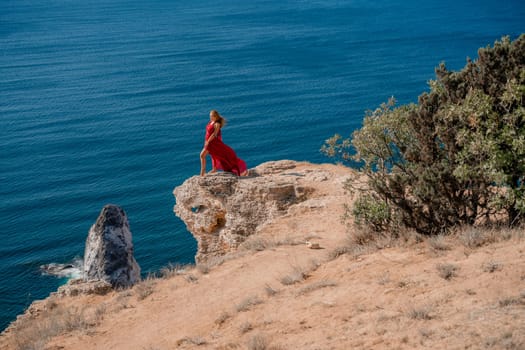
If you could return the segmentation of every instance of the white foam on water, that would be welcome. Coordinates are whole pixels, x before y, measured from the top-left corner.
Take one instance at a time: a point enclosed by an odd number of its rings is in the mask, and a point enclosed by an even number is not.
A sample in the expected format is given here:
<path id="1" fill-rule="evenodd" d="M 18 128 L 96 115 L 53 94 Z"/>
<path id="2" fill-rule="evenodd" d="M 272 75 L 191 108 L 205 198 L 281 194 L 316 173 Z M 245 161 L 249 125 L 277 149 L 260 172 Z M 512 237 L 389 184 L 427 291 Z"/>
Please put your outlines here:
<path id="1" fill-rule="evenodd" d="M 47 275 L 59 277 L 64 278 L 74 279 L 81 278 L 83 274 L 83 259 L 79 257 L 75 257 L 72 262 L 68 263 L 51 263 L 40 266 L 40 270 L 43 275 Z"/>

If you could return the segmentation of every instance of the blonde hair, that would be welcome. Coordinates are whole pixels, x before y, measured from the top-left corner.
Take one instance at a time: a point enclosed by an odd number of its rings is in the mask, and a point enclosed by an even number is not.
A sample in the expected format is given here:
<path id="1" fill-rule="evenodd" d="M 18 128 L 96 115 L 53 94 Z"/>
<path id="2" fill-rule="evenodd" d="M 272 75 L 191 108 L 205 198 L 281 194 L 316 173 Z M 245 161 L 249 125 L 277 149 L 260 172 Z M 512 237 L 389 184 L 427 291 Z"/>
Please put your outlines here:
<path id="1" fill-rule="evenodd" d="M 224 127 L 226 123 L 226 119 L 222 116 L 221 116 L 217 110 L 211 110 L 210 113 L 217 118 L 218 123 L 222 126 L 220 127 Z"/>

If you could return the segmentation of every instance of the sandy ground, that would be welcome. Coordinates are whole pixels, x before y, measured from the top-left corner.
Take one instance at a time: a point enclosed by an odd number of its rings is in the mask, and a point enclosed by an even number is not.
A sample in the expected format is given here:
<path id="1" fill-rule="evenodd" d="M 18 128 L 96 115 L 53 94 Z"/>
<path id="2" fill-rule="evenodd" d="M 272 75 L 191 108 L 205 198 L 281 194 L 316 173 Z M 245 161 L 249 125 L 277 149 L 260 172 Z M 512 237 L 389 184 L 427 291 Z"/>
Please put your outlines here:
<path id="1" fill-rule="evenodd" d="M 0 336 L 0 349 L 20 349 L 33 338 L 44 340 L 26 349 L 131 349 L 143 350 L 166 349 L 473 349 L 525 349 L 525 234 L 520 230 L 509 231 L 506 238 L 479 246 L 466 244 L 465 233 L 437 240 L 418 241 L 417 237 L 379 244 L 382 249 L 351 245 L 348 240 L 348 228 L 340 221 L 347 198 L 340 186 L 348 174 L 348 169 L 331 165 L 311 165 L 306 163 L 300 166 L 321 168 L 331 174 L 330 180 L 306 184 L 316 189 L 309 200 L 290 209 L 289 213 L 268 225 L 234 254 L 212 265 L 171 269 L 169 276 L 147 280 L 129 290 L 116 291 L 104 296 L 85 295 L 73 297 L 51 298 L 33 306 L 33 313 L 20 322 L 30 327 L 14 327 Z M 80 325 L 69 327 L 57 336 L 47 338 L 41 322 L 65 315 L 52 310 L 83 310 Z M 319 244 L 322 249 L 309 249 L 305 241 Z M 347 254 L 336 254 L 341 247 L 347 247 Z"/>

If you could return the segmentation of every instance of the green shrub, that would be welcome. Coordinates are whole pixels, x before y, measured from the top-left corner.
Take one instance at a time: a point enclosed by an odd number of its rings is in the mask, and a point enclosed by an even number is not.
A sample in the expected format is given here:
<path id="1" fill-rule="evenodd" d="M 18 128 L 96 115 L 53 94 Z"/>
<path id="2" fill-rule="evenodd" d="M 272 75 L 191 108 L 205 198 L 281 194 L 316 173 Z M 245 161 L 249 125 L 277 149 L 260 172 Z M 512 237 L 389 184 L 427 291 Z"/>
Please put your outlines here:
<path id="1" fill-rule="evenodd" d="M 430 82 L 430 91 L 420 95 L 417 103 L 397 107 L 393 98 L 365 116 L 362 128 L 353 132 L 352 138 L 344 139 L 338 134 L 329 139 L 321 149 L 326 155 L 359 165 L 368 180 L 366 186 L 355 186 L 351 180 L 345 187 L 357 196 L 353 211 L 356 222 L 366 224 L 376 230 L 386 230 L 394 223 L 401 223 L 423 234 L 438 234 L 456 226 L 472 224 L 481 217 L 489 219 L 496 213 L 505 213 L 509 225 L 516 225 L 524 221 L 525 207 L 525 33 L 513 42 L 507 36 L 490 47 L 478 49 L 478 60 L 467 60 L 466 66 L 459 72 L 448 71 L 443 62 L 436 70 L 436 80 Z"/>
<path id="2" fill-rule="evenodd" d="M 390 207 L 383 201 L 375 198 L 370 195 L 365 194 L 357 198 L 352 209 L 352 213 L 355 219 L 355 223 L 359 225 L 365 225 L 371 227 L 376 231 L 380 231 L 385 230 L 390 221 Z"/>

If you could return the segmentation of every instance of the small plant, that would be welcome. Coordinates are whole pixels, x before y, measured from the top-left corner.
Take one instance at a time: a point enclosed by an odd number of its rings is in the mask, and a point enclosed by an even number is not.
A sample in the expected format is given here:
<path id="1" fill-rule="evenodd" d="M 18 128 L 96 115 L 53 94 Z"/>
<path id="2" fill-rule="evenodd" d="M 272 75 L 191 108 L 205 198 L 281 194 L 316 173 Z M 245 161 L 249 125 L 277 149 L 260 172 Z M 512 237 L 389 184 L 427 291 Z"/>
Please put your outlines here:
<path id="1" fill-rule="evenodd" d="M 190 283 L 197 283 L 198 281 L 198 277 L 194 276 L 196 275 L 191 274 L 187 274 L 186 276 L 185 274 L 185 280 Z"/>
<path id="2" fill-rule="evenodd" d="M 407 280 L 402 280 L 398 282 L 397 285 L 400 288 L 404 288 L 408 286 L 410 282 Z"/>
<path id="3" fill-rule="evenodd" d="M 493 261 L 490 261 L 483 265 L 483 271 L 490 273 L 492 273 L 494 272 L 502 269 L 503 265 L 497 262 Z"/>
<path id="4" fill-rule="evenodd" d="M 433 330 L 425 329 L 419 329 L 419 334 L 424 338 L 430 338 L 434 332 Z"/>
<path id="5" fill-rule="evenodd" d="M 385 273 L 385 274 L 381 276 L 378 280 L 378 283 L 381 285 L 385 285 L 389 283 L 390 281 L 390 277 L 388 273 Z"/>
<path id="6" fill-rule="evenodd" d="M 252 296 L 246 298 L 236 305 L 236 309 L 238 312 L 242 312 L 247 311 L 252 307 L 259 304 L 264 303 L 261 299 L 256 296 Z"/>
<path id="7" fill-rule="evenodd" d="M 231 316 L 230 314 L 226 312 L 222 312 L 219 316 L 215 321 L 215 324 L 220 325 L 224 324 Z"/>
<path id="8" fill-rule="evenodd" d="M 277 244 L 276 243 L 267 239 L 260 237 L 254 236 L 252 236 L 249 238 L 240 245 L 239 248 L 245 250 L 258 251 L 262 251 L 275 246 Z"/>
<path id="9" fill-rule="evenodd" d="M 329 254 L 329 260 L 334 260 L 341 256 L 346 254 L 350 252 L 350 247 L 345 245 L 346 246 L 340 246 L 333 249 Z"/>
<path id="10" fill-rule="evenodd" d="M 106 304 L 102 303 L 103 304 L 99 304 L 95 309 L 93 314 L 94 318 L 94 324 L 98 324 L 103 320 L 104 316 L 107 312 L 107 308 Z"/>
<path id="11" fill-rule="evenodd" d="M 268 350 L 269 345 L 269 341 L 264 337 L 261 335 L 253 335 L 248 342 L 248 350 Z"/>
<path id="12" fill-rule="evenodd" d="M 442 235 L 436 235 L 428 239 L 428 243 L 431 248 L 436 251 L 441 251 L 450 250 L 451 248 L 446 242 L 444 236 Z"/>
<path id="13" fill-rule="evenodd" d="M 457 276 L 457 270 L 459 269 L 457 265 L 446 263 L 442 263 L 444 264 L 438 264 L 436 267 L 438 271 L 439 276 L 446 280 L 450 280 L 452 278 Z"/>
<path id="14" fill-rule="evenodd" d="M 198 336 L 194 336 L 196 337 L 185 337 L 177 341 L 177 345 L 179 346 L 185 343 L 196 345 L 199 346 L 208 344 L 204 337 Z"/>
<path id="15" fill-rule="evenodd" d="M 190 266 L 189 265 L 185 265 L 175 264 L 169 263 L 168 266 L 164 267 L 160 270 L 160 273 L 161 277 L 167 278 L 171 278 L 178 275 L 185 274 L 187 270 Z"/>
<path id="16" fill-rule="evenodd" d="M 471 249 L 480 247 L 488 243 L 489 239 L 487 236 L 487 231 L 479 228 L 469 227 L 463 231 L 460 235 L 460 240 L 464 246 Z"/>
<path id="17" fill-rule="evenodd" d="M 297 294 L 299 295 L 306 294 L 319 289 L 338 286 L 336 282 L 325 280 L 321 280 L 323 281 L 316 282 L 306 286 L 300 289 Z"/>
<path id="18" fill-rule="evenodd" d="M 201 274 L 208 274 L 210 271 L 210 265 L 206 263 L 200 263 L 196 265 L 198 270 Z"/>
<path id="19" fill-rule="evenodd" d="M 381 234 L 368 228 L 363 228 L 361 229 L 355 230 L 349 237 L 354 244 L 360 246 L 367 246 L 375 242 L 379 239 Z"/>
<path id="20" fill-rule="evenodd" d="M 292 272 L 289 274 L 281 278 L 280 282 L 284 285 L 290 285 L 298 283 L 304 281 L 309 275 L 309 270 L 305 268 L 301 268 L 297 266 L 294 266 Z"/>
<path id="21" fill-rule="evenodd" d="M 277 294 L 278 292 L 279 291 L 275 289 L 268 284 L 266 284 L 265 289 L 267 295 L 269 296 L 273 296 Z"/>
<path id="22" fill-rule="evenodd" d="M 365 229 L 370 227 L 373 231 L 378 232 L 386 230 L 391 221 L 391 209 L 385 201 L 379 200 L 370 195 L 362 195 L 356 199 L 352 212 L 355 219 L 355 223 L 360 227 L 369 232 L 365 235 L 362 235 L 357 243 L 364 244 L 373 239 L 372 233 Z"/>
<path id="23" fill-rule="evenodd" d="M 154 278 L 150 276 L 147 277 L 147 278 L 136 285 L 135 285 L 134 289 L 135 293 L 137 296 L 138 300 L 143 300 L 153 293 L 156 282 Z"/>
<path id="24" fill-rule="evenodd" d="M 413 319 L 422 320 L 431 320 L 432 318 L 431 314 L 430 313 L 430 307 L 426 306 L 422 307 L 419 307 L 411 309 L 408 313 L 409 317 Z"/>
<path id="25" fill-rule="evenodd" d="M 318 236 L 314 235 L 309 235 L 303 239 L 296 237 L 291 236 L 287 236 L 283 239 L 276 242 L 277 247 L 278 246 L 295 246 L 304 244 L 304 242 L 314 238 Z"/>
<path id="26" fill-rule="evenodd" d="M 244 334 L 252 330 L 253 330 L 254 327 L 253 327 L 252 323 L 248 322 L 244 322 L 240 327 L 239 329 L 241 334 Z"/>
<path id="27" fill-rule="evenodd" d="M 35 349 L 36 350 L 45 349 L 48 341 L 52 338 L 64 332 L 68 332 L 80 330 L 86 332 L 90 329 L 90 327 L 95 325 L 98 320 L 86 316 L 89 314 L 96 314 L 96 310 L 89 310 L 85 308 L 67 307 L 57 304 L 51 309 L 45 309 L 41 310 L 41 318 L 35 320 L 30 317 L 21 317 L 15 321 L 14 326 L 16 333 L 14 340 L 13 348 L 17 350 Z"/>
<path id="28" fill-rule="evenodd" d="M 505 307 L 513 305 L 525 305 L 525 295 L 520 295 L 522 296 L 514 297 L 507 297 L 499 301 L 499 306 L 501 307 Z"/>
<path id="29" fill-rule="evenodd" d="M 292 266 L 292 272 L 288 275 L 287 275 L 280 279 L 283 285 L 290 285 L 301 282 L 309 277 L 310 272 L 315 271 L 320 265 L 318 261 L 311 259 L 307 266 L 302 267 L 296 266 Z"/>
<path id="30" fill-rule="evenodd" d="M 521 340 L 513 338 L 513 332 L 505 332 L 499 337 L 490 337 L 485 340 L 485 347 L 491 349 L 495 348 L 500 349 L 516 350 L 520 350 L 525 348 L 525 343 Z"/>

